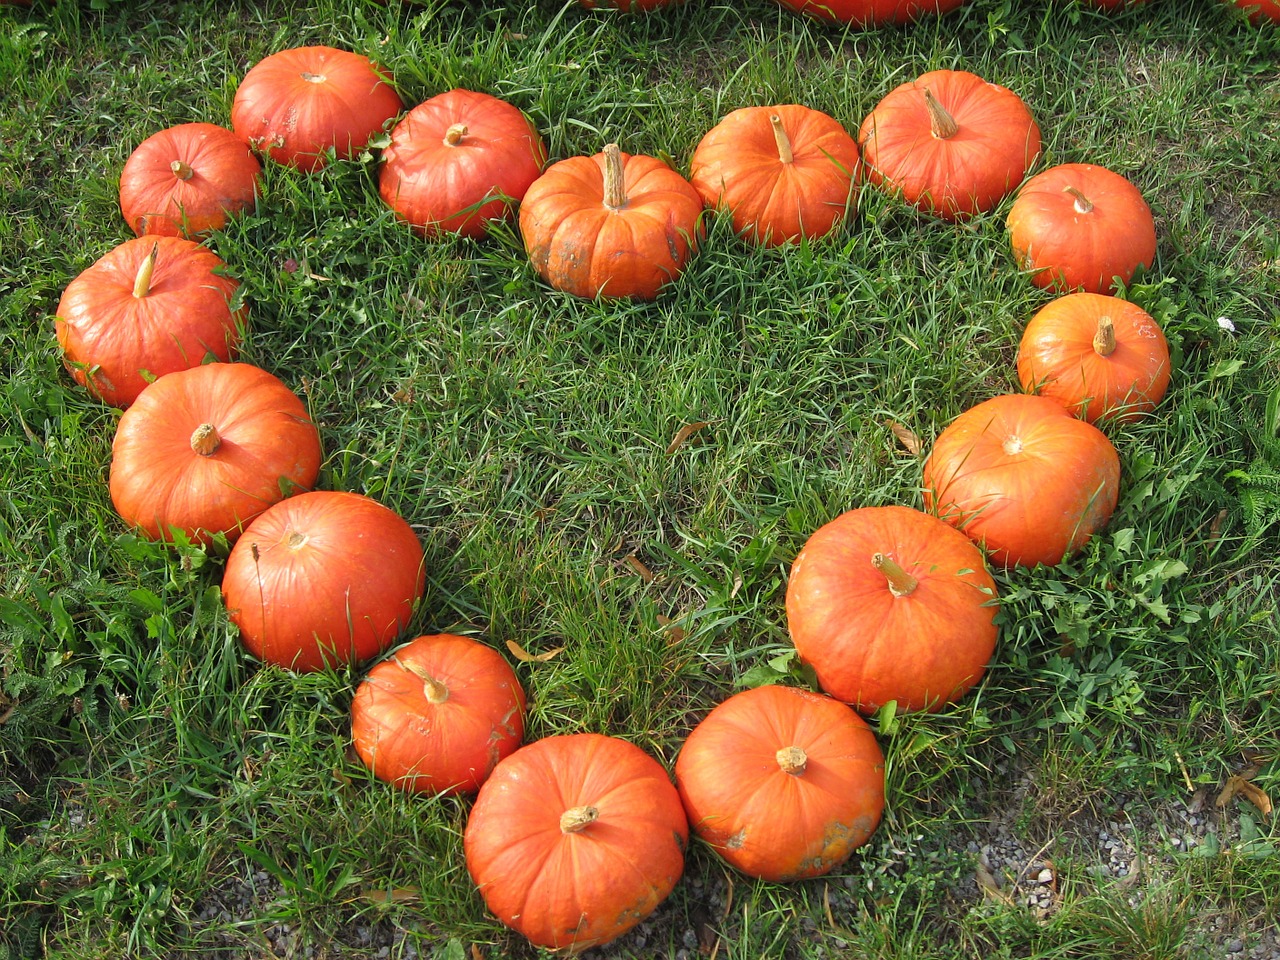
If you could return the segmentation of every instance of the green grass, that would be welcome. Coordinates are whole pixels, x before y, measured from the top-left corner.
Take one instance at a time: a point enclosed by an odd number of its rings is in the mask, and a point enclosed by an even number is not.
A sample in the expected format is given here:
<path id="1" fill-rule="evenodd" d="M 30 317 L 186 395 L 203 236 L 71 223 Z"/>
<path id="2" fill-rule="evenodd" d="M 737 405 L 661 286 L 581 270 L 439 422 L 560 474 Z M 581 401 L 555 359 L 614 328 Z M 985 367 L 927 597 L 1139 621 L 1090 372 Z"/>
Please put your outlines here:
<path id="1" fill-rule="evenodd" d="M 407 105 L 456 85 L 498 94 L 532 116 L 557 160 L 617 140 L 626 151 L 668 154 L 683 171 L 698 140 L 725 112 L 746 105 L 797 101 L 829 112 L 851 129 L 893 85 L 940 66 L 970 69 L 1023 95 L 1042 126 L 1048 163 L 1100 162 L 1129 176 L 1151 203 L 1159 229 L 1158 263 L 1127 292 L 1163 324 L 1175 356 L 1174 386 L 1153 417 L 1108 431 L 1122 455 L 1122 500 L 1108 531 L 1060 568 L 1000 572 L 1002 640 L 984 682 L 962 702 L 934 716 L 881 718 L 890 804 L 874 840 L 829 878 L 786 886 L 746 881 L 699 847 L 639 956 L 942 958 L 1196 957 L 1221 955 L 1210 919 L 1247 938 L 1277 923 L 1280 826 L 1240 800 L 1219 813 L 1222 847 L 1203 855 L 1176 853 L 1155 826 L 1141 840 L 1149 868 L 1132 887 L 1094 878 L 1086 824 L 1128 811 L 1181 809 L 1190 785 L 1214 791 L 1250 749 L 1276 756 L 1280 721 L 1276 551 L 1280 544 L 1280 80 L 1280 37 L 1210 0 L 1163 0 L 1110 16 L 1067 2 L 984 0 L 904 29 L 841 32 L 763 2 L 732 6 L 699 0 L 641 17 L 586 11 L 573 3 L 380 5 L 370 1 L 58 4 L 0 8 L 0 476 L 0 957 L 260 957 L 272 924 L 290 924 L 296 956 L 367 956 L 348 936 L 355 921 L 375 923 L 424 956 L 532 956 L 530 948 L 487 915 L 462 863 L 466 800 L 409 798 L 374 782 L 347 750 L 347 710 L 360 669 L 301 676 L 259 666 L 241 648 L 217 590 L 226 547 L 168 549 L 137 539 L 115 517 L 105 485 L 117 413 L 88 397 L 63 371 L 51 323 L 64 285 L 128 234 L 116 204 L 118 172 L 135 144 L 162 126 L 199 119 L 226 125 L 236 85 L 251 64 L 283 47 L 322 43 L 368 52 L 393 69 Z M 251 305 L 244 359 L 273 371 L 304 396 L 325 444 L 321 486 L 371 494 L 414 523 L 426 551 L 429 584 L 410 631 L 453 631 L 560 655 L 516 668 L 531 697 L 529 738 L 589 730 L 630 738 L 669 766 L 694 722 L 789 646 L 782 600 L 790 561 L 816 526 L 854 506 L 919 502 L 921 460 L 895 441 L 890 420 L 930 440 L 965 407 L 1015 387 L 1012 362 L 1023 323 L 1048 298 L 1015 270 L 998 210 L 961 228 L 920 216 L 867 188 L 855 224 L 830 241 L 781 251 L 751 250 L 718 220 L 686 273 L 653 304 L 580 302 L 553 292 L 533 274 L 513 227 L 483 241 L 424 242 L 396 223 L 377 195 L 375 155 L 307 175 L 268 166 L 258 208 L 211 239 Z M 1051 918 L 973 894 L 970 842 L 996 819 L 1052 854 L 1064 877 Z M 257 882 L 259 915 L 227 920 L 201 913 L 213 898 Z M 673 454 L 664 452 L 683 424 L 708 423 Z M 1254 781 L 1280 796 L 1274 761 Z"/>

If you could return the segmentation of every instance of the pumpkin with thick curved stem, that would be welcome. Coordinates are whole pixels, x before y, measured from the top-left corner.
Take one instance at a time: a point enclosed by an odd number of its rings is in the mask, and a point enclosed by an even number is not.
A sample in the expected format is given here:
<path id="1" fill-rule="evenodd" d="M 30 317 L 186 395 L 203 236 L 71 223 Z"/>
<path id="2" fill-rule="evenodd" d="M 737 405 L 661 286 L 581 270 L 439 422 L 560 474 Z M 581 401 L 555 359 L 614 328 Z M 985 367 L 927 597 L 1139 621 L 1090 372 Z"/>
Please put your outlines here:
<path id="1" fill-rule="evenodd" d="M 356 688 L 351 707 L 352 741 L 359 758 L 380 779 L 414 793 L 470 794 L 476 792 L 498 762 L 520 746 L 524 732 L 525 693 L 508 662 L 491 647 L 469 638 L 448 633 L 417 637 L 374 666 Z"/>
<path id="2" fill-rule="evenodd" d="M 479 791 L 464 831 L 466 867 L 493 915 L 540 947 L 572 955 L 609 942 L 644 920 L 668 896 L 682 874 L 689 829 L 681 801 L 664 768 L 641 749 L 621 739 L 591 733 L 546 737 L 519 749 L 498 764 Z"/>
<path id="3" fill-rule="evenodd" d="M 691 159 L 690 182 L 708 206 L 729 211 L 735 231 L 752 243 L 773 246 L 822 237 L 836 229 L 856 212 L 860 160 L 856 143 L 840 123 L 825 113 L 802 105 L 747 107 L 732 111 L 702 138 Z"/>
<path id="4" fill-rule="evenodd" d="M 284 50 L 266 57 L 249 70 L 236 91 L 230 112 L 234 132 L 276 162 L 310 173 L 324 167 L 330 148 L 338 159 L 351 159 L 404 107 L 388 72 L 362 55 L 326 46 L 309 46 Z"/>
<path id="5" fill-rule="evenodd" d="M 1111 294 L 1116 277 L 1126 285 L 1140 267 L 1151 268 L 1157 251 L 1154 217 L 1140 192 L 1126 178 L 1103 167 L 1087 164 L 1064 164 L 1047 169 L 1024 182 L 1008 212 L 1007 225 L 1015 260 L 1037 286 L 1063 291 L 1080 290 L 1093 293 Z"/>
<path id="6" fill-rule="evenodd" d="M 743 691 L 718 704 L 688 735 L 675 764 L 676 783 L 693 831 L 729 864 L 752 877 L 781 882 L 817 877 L 833 870 L 869 839 L 880 821 L 885 803 L 884 757 L 869 726 L 848 706 L 828 697 L 790 687 L 768 686 Z"/>
<path id="7" fill-rule="evenodd" d="M 1005 566 L 1056 565 L 1082 548 L 1109 520 L 1118 500 L 1120 471 L 1118 453 L 1104 434 L 1092 425 L 1073 416 L 1061 402 L 1049 397 L 1015 394 L 994 397 L 963 412 L 938 436 L 923 469 L 924 505 L 986 548 L 992 560 Z"/>
<path id="8" fill-rule="evenodd" d="M 1109 418 L 1117 422 L 1131 421 L 1154 409 L 1163 397 L 1170 383 L 1170 354 L 1166 338 L 1156 321 L 1138 305 L 1113 297 L 1081 292 L 1057 298 L 1039 310 L 1029 321 L 1020 342 L 1017 359 L 1018 376 L 1025 390 L 1056 399 L 1090 423 Z"/>
<path id="9" fill-rule="evenodd" d="M 244 646 L 259 659 L 300 672 L 337 667 L 369 659 L 387 648 L 407 625 L 426 582 L 422 548 L 412 528 L 398 514 L 369 497 L 349 492 L 316 491 L 293 496 L 268 508 L 251 523 L 234 545 L 225 567 L 222 590 L 231 621 L 237 625 Z"/>
<path id="10" fill-rule="evenodd" d="M 301 401 L 276 377 L 252 365 L 214 363 L 168 374 L 145 388 L 117 423 L 108 488 L 118 514 L 154 539 L 168 539 L 175 528 L 193 542 L 204 542 L 219 532 L 233 541 L 253 518 L 280 499 L 316 484 L 322 454 L 317 431 Z"/>
<path id="11" fill-rule="evenodd" d="M 1025 103 L 1011 91 L 969 72 L 938 69 L 895 88 L 878 103 L 860 126 L 859 137 L 868 179 L 922 210 L 952 221 L 991 211 L 1011 191 L 1018 186 L 1041 151 L 1041 132 Z"/>
<path id="12" fill-rule="evenodd" d="M 221 272 L 225 265 L 211 250 L 185 238 L 145 236 L 121 243 L 71 281 L 62 293 L 55 319 L 55 331 L 71 376 L 110 405 L 127 407 L 152 380 L 172 372 L 198 366 L 208 357 L 225 362 L 231 359 L 239 343 L 248 308 L 231 308 L 239 283 Z"/>
<path id="13" fill-rule="evenodd" d="M 411 110 L 391 131 L 391 141 L 384 151 L 379 187 L 383 200 L 419 233 L 429 238 L 447 232 L 476 238 L 486 235 L 490 221 L 509 218 L 531 183 L 539 176 L 548 156 L 543 140 L 527 117 L 517 107 L 489 94 L 457 89 L 432 97 Z"/>
<path id="14" fill-rule="evenodd" d="M 528 188 L 520 206 L 519 226 L 529 258 L 540 275 L 555 288 L 581 297 L 654 299 L 663 286 L 677 278 L 695 251 L 701 231 L 702 198 L 682 176 L 655 157 L 623 154 L 615 144 L 606 145 L 601 154 L 568 158 L 552 165 Z"/>
<path id="15" fill-rule="evenodd" d="M 152 234 L 194 237 L 222 228 L 230 217 L 255 204 L 260 165 L 244 141 L 229 130 L 209 123 L 187 123 L 161 130 L 142 141 L 125 162 L 120 178 L 119 199 L 123 217 L 137 235 Z"/>
<path id="16" fill-rule="evenodd" d="M 945 14 L 961 6 L 965 0 L 778 0 L 781 6 L 824 21 L 848 24 L 859 27 L 872 27 L 892 24 L 903 25 L 928 16 Z"/>
<path id="17" fill-rule="evenodd" d="M 996 644 L 996 589 L 980 551 L 967 538 L 934 516 L 906 506 L 854 508 L 824 525 L 810 536 L 792 564 L 786 595 L 787 628 L 802 660 L 812 666 L 824 691 L 868 714 L 895 700 L 900 709 L 935 711 L 963 696 L 982 676 Z"/>

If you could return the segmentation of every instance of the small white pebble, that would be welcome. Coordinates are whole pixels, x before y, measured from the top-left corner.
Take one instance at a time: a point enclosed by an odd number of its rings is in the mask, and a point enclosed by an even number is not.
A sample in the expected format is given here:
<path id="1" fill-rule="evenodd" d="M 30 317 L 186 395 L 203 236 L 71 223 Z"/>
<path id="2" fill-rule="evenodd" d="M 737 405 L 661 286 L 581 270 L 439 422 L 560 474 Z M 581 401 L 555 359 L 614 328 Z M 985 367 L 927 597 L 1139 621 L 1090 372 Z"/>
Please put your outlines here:
<path id="1" fill-rule="evenodd" d="M 1040 871 L 1037 876 L 1037 882 L 1043 884 L 1047 884 L 1053 881 L 1054 877 L 1053 870 L 1046 868 Z"/>

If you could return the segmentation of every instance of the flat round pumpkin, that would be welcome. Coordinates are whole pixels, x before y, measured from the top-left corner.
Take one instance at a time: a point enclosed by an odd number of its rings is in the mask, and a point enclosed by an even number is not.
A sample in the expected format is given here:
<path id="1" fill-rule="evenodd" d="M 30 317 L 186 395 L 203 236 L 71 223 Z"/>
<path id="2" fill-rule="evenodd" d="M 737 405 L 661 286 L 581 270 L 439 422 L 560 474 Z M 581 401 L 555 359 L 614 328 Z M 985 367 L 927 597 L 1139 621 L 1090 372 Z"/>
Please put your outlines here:
<path id="1" fill-rule="evenodd" d="M 994 397 L 965 411 L 940 433 L 923 468 L 924 505 L 986 548 L 992 560 L 1006 566 L 1056 565 L 1077 551 L 1108 522 L 1118 500 L 1120 471 L 1118 454 L 1106 436 L 1094 426 L 1073 416 L 1061 402 L 1049 397 L 1014 394 Z"/>
<path id="2" fill-rule="evenodd" d="M 935 711 L 963 696 L 982 676 L 997 641 L 995 582 L 987 572 L 982 554 L 971 541 L 938 518 L 912 508 L 897 505 L 849 510 L 812 533 L 793 563 L 786 593 L 787 626 L 800 658 L 814 668 L 822 690 L 868 714 L 891 700 L 907 711 Z"/>
<path id="3" fill-rule="evenodd" d="M 690 182 L 708 206 L 729 212 L 735 231 L 750 243 L 773 246 L 822 237 L 836 229 L 856 210 L 860 161 L 857 145 L 841 124 L 829 115 L 802 105 L 788 104 L 776 106 L 746 107 L 731 112 L 702 138 L 691 159 Z"/>
<path id="4" fill-rule="evenodd" d="M 838 866 L 870 838 L 881 819 L 885 801 L 885 771 L 883 755 L 870 728 L 849 706 L 827 697 L 790 687 L 767 686 L 743 691 L 720 703 L 693 729 L 681 749 L 674 768 L 677 786 L 693 832 L 730 864 L 751 877 L 784 882 L 821 876 Z"/>
<path id="5" fill-rule="evenodd" d="M 777 0 L 783 7 L 825 21 L 848 24 L 859 27 L 868 27 L 892 24 L 902 25 L 927 16 L 944 14 L 960 7 L 965 0 Z"/>
<path id="6" fill-rule="evenodd" d="M 109 489 L 118 514 L 153 539 L 169 539 L 176 528 L 193 542 L 204 542 L 219 532 L 233 541 L 250 521 L 273 503 L 315 485 L 322 457 L 318 433 L 302 402 L 284 383 L 266 371 L 247 364 L 214 363 L 168 374 L 146 387 L 120 419 L 114 437 Z"/>

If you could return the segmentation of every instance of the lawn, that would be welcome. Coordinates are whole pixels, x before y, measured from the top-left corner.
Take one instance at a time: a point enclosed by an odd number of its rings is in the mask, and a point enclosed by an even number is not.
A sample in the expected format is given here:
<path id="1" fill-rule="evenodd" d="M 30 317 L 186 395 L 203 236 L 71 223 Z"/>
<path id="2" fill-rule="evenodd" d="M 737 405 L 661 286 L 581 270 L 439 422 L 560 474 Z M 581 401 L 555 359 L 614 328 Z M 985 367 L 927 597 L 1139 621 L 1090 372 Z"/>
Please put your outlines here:
<path id="1" fill-rule="evenodd" d="M 7 492 L 0 504 L 0 957 L 533 957 L 536 951 L 489 915 L 462 859 L 469 798 L 410 796 L 371 777 L 350 749 L 350 700 L 368 665 L 301 674 L 262 665 L 245 651 L 220 597 L 227 547 L 152 544 L 119 519 L 106 488 L 118 411 L 91 397 L 65 370 L 52 325 L 63 288 L 131 233 L 119 212 L 119 171 L 138 142 L 165 126 L 199 120 L 226 126 L 239 80 L 268 53 L 313 43 L 353 49 L 387 66 L 407 107 L 454 86 L 489 92 L 521 108 L 545 137 L 552 160 L 598 152 L 608 141 L 687 171 L 694 146 L 727 112 L 745 105 L 799 103 L 827 112 L 852 132 L 886 92 L 930 69 L 963 68 L 1016 91 L 1040 123 L 1046 151 L 1034 167 L 1091 162 L 1125 175 L 1156 216 L 1156 261 L 1122 292 L 1161 324 L 1172 350 L 1172 387 L 1153 414 L 1104 429 L 1121 458 L 1120 501 L 1107 528 L 1058 567 L 992 569 L 1001 601 L 999 643 L 982 682 L 960 701 L 928 716 L 885 709 L 869 718 L 886 758 L 887 810 L 872 840 L 826 877 L 788 884 L 749 880 L 695 841 L 673 894 L 648 920 L 589 958 L 1136 958 L 1280 956 L 1280 823 L 1265 799 L 1280 796 L 1280 387 L 1280 33 L 1215 0 L 1160 0 L 1112 14 L 1063 0 L 981 0 L 903 28 L 843 30 L 761 0 L 734 6 L 699 0 L 637 16 L 567 4 L 379 3 L 367 0 L 38 3 L 0 9 L 0 469 Z M 751 683 L 803 684 L 783 606 L 792 561 L 816 528 L 855 506 L 922 505 L 922 464 L 936 436 L 968 406 L 1019 389 L 1013 358 L 1026 320 L 1053 297 L 1017 268 L 1004 225 L 1011 197 L 991 213 L 951 225 L 864 184 L 857 216 L 831 238 L 777 249 L 751 247 L 715 216 L 696 256 L 654 302 L 574 299 L 539 279 L 512 224 L 482 240 L 421 238 L 397 221 L 377 192 L 377 147 L 311 175 L 266 163 L 257 206 L 208 239 L 239 284 L 249 315 L 241 359 L 272 372 L 304 399 L 324 446 L 319 487 L 371 495 L 410 522 L 425 551 L 426 591 L 405 634 L 464 633 L 503 652 L 530 696 L 526 741 L 584 731 L 625 738 L 671 769 L 686 735 L 714 705 Z"/>

